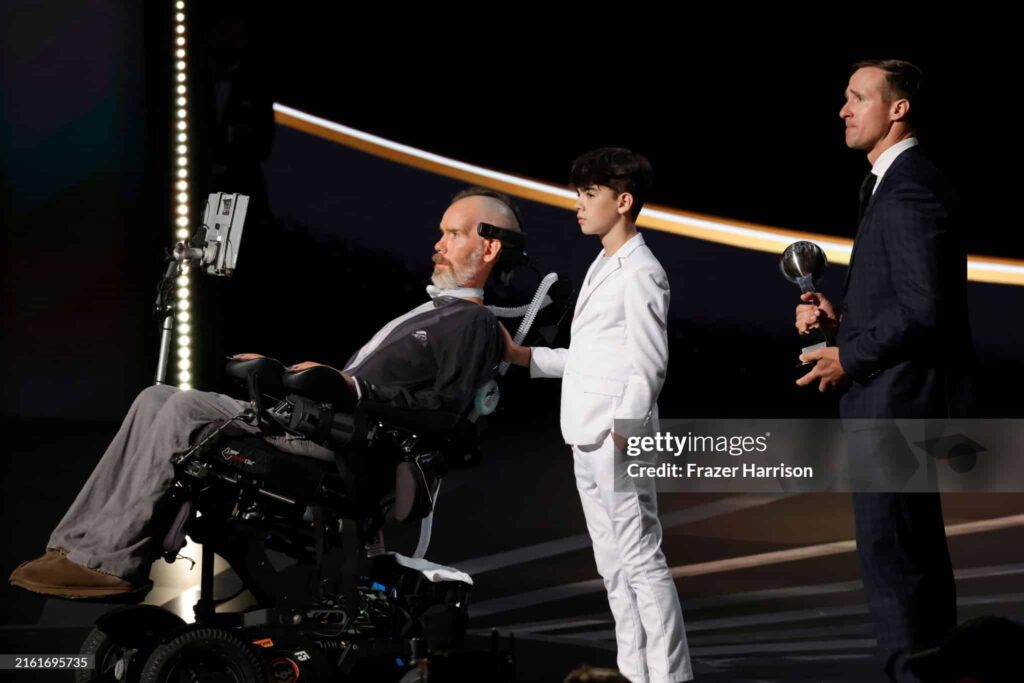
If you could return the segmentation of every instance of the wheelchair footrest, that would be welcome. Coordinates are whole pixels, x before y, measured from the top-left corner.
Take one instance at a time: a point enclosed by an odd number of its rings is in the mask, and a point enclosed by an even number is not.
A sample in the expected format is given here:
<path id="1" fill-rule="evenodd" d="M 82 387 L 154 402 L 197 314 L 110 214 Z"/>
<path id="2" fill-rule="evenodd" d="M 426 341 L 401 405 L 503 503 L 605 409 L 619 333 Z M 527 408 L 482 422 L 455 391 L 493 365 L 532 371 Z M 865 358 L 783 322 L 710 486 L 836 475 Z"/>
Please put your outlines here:
<path id="1" fill-rule="evenodd" d="M 414 570 L 419 572 L 432 583 L 438 583 L 448 581 L 453 581 L 473 585 L 473 580 L 471 576 L 454 568 L 441 565 L 422 559 L 411 558 L 396 553 L 390 552 L 385 554 L 392 557 L 397 564 L 408 569 Z"/>

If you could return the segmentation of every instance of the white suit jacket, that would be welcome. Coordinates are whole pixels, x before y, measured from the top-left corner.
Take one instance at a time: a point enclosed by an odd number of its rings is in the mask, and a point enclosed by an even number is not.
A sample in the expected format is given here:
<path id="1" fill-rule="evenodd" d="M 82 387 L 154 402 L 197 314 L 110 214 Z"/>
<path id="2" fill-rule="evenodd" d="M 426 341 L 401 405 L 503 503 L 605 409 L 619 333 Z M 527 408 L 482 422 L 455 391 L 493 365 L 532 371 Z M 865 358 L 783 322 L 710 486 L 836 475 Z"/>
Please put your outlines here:
<path id="1" fill-rule="evenodd" d="M 590 276 L 603 254 L 599 254 L 588 270 L 575 307 L 569 349 L 534 347 L 531 352 L 530 377 L 562 377 L 561 428 L 565 443 L 579 445 L 600 443 L 612 428 L 615 419 L 642 420 L 642 432 L 650 433 L 658 429 L 656 401 L 665 380 L 668 356 L 667 339 L 667 321 L 670 293 L 666 273 L 641 236 L 637 234 L 623 245 L 592 281 Z"/>

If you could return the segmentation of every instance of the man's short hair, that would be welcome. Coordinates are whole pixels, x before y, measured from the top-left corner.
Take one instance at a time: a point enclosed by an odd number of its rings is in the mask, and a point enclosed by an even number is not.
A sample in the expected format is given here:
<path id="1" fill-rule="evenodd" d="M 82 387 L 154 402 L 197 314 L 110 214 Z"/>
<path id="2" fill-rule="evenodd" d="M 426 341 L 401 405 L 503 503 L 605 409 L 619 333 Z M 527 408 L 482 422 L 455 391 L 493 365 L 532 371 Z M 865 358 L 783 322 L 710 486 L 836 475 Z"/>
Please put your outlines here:
<path id="1" fill-rule="evenodd" d="M 450 205 L 468 197 L 479 196 L 492 198 L 504 204 L 511 212 L 515 220 L 515 225 L 505 226 L 499 226 L 518 232 L 522 232 L 523 221 L 520 209 L 513 199 L 507 195 L 492 189 L 479 186 L 471 186 L 457 193 L 451 200 Z"/>
<path id="2" fill-rule="evenodd" d="M 649 161 L 643 156 L 624 148 L 614 148 L 610 147 L 595 150 L 582 155 L 573 162 L 570 174 L 570 185 L 578 189 L 599 185 L 610 187 L 618 194 L 628 192 L 633 196 L 632 217 L 635 221 L 646 200 L 654 179 L 653 169 Z"/>
<path id="3" fill-rule="evenodd" d="M 925 99 L 926 92 L 924 76 L 920 68 L 907 61 L 895 59 L 874 59 L 860 61 L 853 65 L 850 71 L 851 74 L 862 68 L 877 68 L 885 72 L 886 89 L 883 93 L 883 97 L 889 102 L 900 99 L 906 99 L 911 105 L 905 121 L 910 127 L 916 129 L 922 121 L 922 110 L 926 104 Z"/>

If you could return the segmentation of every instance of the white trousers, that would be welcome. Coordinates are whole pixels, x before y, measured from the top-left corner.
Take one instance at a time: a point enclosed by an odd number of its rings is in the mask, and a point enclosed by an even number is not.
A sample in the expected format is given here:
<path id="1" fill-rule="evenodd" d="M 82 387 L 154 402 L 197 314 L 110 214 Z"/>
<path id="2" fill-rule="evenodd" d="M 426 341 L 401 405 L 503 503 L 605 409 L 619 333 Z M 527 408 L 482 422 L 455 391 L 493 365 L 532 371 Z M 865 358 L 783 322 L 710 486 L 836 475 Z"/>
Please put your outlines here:
<path id="1" fill-rule="evenodd" d="M 601 444 L 573 447 L 576 482 L 593 547 L 596 564 L 607 590 L 609 605 L 614 618 L 617 644 L 617 664 L 620 672 L 634 683 L 661 683 L 687 681 L 693 678 L 679 598 L 662 550 L 662 528 L 658 517 L 655 484 L 652 478 L 634 479 L 620 471 L 617 481 L 614 465 L 614 446 L 610 434 Z"/>

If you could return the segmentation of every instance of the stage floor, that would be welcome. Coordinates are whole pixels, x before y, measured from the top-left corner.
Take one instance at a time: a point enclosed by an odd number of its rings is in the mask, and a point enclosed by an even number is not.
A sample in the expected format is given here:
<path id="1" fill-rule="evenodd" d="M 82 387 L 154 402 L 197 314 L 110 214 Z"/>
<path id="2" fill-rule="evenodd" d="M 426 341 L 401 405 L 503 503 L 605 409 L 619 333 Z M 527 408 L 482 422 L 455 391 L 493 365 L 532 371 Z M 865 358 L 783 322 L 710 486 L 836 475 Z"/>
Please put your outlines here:
<path id="1" fill-rule="evenodd" d="M 667 493 L 659 496 L 665 555 L 676 576 L 696 675 L 701 681 L 877 681 L 880 677 L 872 654 L 874 640 L 859 579 L 848 494 L 719 495 Z M 601 581 L 597 575 L 572 475 L 571 453 L 559 443 L 556 425 L 495 425 L 486 433 L 481 466 L 447 477 L 438 500 L 430 559 L 469 572 L 475 579 L 470 627 L 472 647 L 487 648 L 492 630 L 515 635 L 517 670 L 521 681 L 558 681 L 579 664 L 614 665 L 613 627 Z M 17 564 L 42 552 L 48 535 L 95 464 L 117 424 L 52 421 L 6 421 L 0 509 L 1 569 L 6 577 Z M 987 613 L 1024 620 L 1024 494 L 956 494 L 943 496 L 950 548 L 956 572 L 960 621 Z M 108 607 L 42 599 L 4 583 L 0 587 L 0 653 L 74 653 L 94 619 Z M 198 565 L 156 563 L 153 574 L 155 589 L 146 601 L 190 613 L 191 588 L 198 582 Z M 418 529 L 388 528 L 388 549 L 411 553 Z M 232 580 L 231 571 L 220 562 L 222 582 Z"/>

